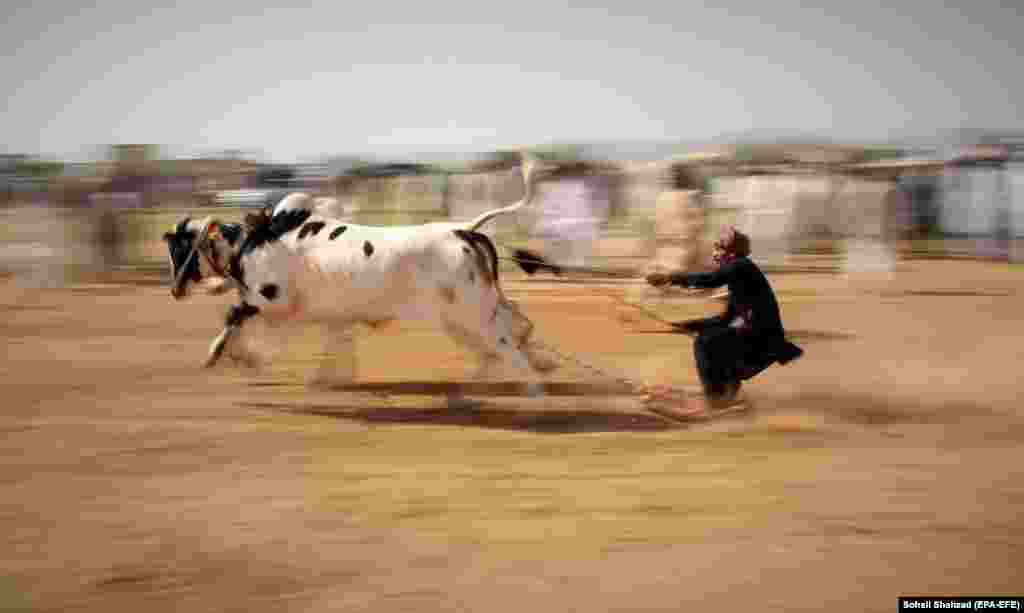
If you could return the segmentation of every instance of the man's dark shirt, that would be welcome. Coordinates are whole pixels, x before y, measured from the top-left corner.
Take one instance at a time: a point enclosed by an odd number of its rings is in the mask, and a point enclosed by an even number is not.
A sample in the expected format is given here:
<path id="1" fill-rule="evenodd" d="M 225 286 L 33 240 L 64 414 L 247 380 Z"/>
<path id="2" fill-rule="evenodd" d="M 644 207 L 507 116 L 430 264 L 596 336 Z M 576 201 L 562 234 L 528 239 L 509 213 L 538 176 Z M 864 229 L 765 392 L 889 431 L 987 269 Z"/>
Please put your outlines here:
<path id="1" fill-rule="evenodd" d="M 739 257 L 714 271 L 705 273 L 672 273 L 668 278 L 673 285 L 706 289 L 716 288 L 727 284 L 729 291 L 729 299 L 726 311 L 720 316 L 704 321 L 705 326 L 728 325 L 733 324 L 737 317 L 741 317 L 741 330 L 750 333 L 755 337 L 784 339 L 784 332 L 779 309 L 773 290 L 765 276 L 756 264 L 746 257 Z"/>

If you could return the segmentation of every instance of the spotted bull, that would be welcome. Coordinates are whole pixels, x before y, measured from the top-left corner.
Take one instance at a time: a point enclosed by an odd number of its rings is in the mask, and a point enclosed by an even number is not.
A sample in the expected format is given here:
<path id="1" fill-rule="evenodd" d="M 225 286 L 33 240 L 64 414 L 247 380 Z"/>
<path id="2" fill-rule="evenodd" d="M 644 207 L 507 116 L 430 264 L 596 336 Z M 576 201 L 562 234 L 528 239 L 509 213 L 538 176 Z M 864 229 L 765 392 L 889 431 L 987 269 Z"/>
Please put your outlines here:
<path id="1" fill-rule="evenodd" d="M 188 284 L 213 279 L 218 292 L 227 284 L 237 289 L 241 301 L 229 310 L 224 330 L 211 345 L 207 366 L 214 365 L 223 353 L 247 364 L 258 361 L 242 334 L 245 320 L 259 316 L 271 325 L 313 321 L 326 325 L 326 354 L 336 357 L 352 353 L 351 327 L 361 323 L 375 328 L 390 322 L 416 320 L 434 322 L 459 345 L 475 354 L 480 362 L 475 378 L 483 378 L 501 363 L 515 367 L 531 394 L 543 393 L 538 373 L 554 366 L 531 347 L 532 324 L 501 292 L 497 254 L 491 239 L 477 230 L 495 216 L 514 212 L 529 202 L 533 192 L 533 165 L 527 162 L 522 169 L 527 192 L 518 203 L 486 212 L 471 221 L 383 227 L 356 225 L 317 212 L 313 199 L 302 193 L 290 194 L 269 213 L 249 214 L 243 227 L 214 220 L 182 221 L 167 238 L 176 281 L 171 293 L 177 298 L 186 296 Z M 463 401 L 456 391 L 448 398 L 451 405 Z"/>

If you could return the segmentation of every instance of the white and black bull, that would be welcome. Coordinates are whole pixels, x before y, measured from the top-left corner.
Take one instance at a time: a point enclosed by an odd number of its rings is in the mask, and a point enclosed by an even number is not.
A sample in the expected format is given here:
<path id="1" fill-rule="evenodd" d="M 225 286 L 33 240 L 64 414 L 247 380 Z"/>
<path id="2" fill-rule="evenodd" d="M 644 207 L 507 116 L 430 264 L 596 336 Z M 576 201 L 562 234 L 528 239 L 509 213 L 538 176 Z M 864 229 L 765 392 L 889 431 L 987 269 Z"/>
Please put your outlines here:
<path id="1" fill-rule="evenodd" d="M 162 237 L 167 244 L 173 279 L 171 293 L 177 300 L 185 297 L 190 293 L 191 284 L 200 285 L 207 293 L 217 295 L 231 289 L 232 283 L 227 277 L 225 270 L 243 238 L 244 225 L 236 223 L 226 223 L 210 218 L 194 220 L 186 216 Z M 325 217 L 340 218 L 342 213 L 341 204 L 334 198 L 320 198 L 312 199 L 307 196 L 295 194 L 287 208 L 292 208 L 299 202 L 314 214 Z M 284 203 L 290 194 L 277 193 L 267 197 L 267 208 L 275 208 Z"/>
<path id="2" fill-rule="evenodd" d="M 353 364 L 351 327 L 362 322 L 374 328 L 389 322 L 415 320 L 435 322 L 459 345 L 475 353 L 481 363 L 475 378 L 483 378 L 501 363 L 515 367 L 531 394 L 543 393 L 538 373 L 554 366 L 529 346 L 533 324 L 504 296 L 499 285 L 497 253 L 490 239 L 476 230 L 495 216 L 516 211 L 531 200 L 533 189 L 532 164 L 525 163 L 523 175 L 526 185 L 524 198 L 513 205 L 489 211 L 468 222 L 442 222 L 419 225 L 379 227 L 352 224 L 314 212 L 313 200 L 305 194 L 292 194 L 279 203 L 271 214 L 248 215 L 245 227 L 211 219 L 182 221 L 167 238 L 176 280 L 171 293 L 178 299 L 188 294 L 188 284 L 215 279 L 210 291 L 220 291 L 229 284 L 239 290 L 240 303 L 229 309 L 225 329 L 212 344 L 206 366 L 212 366 L 224 352 L 247 364 L 258 360 L 248 347 L 242 332 L 245 320 L 258 315 L 271 325 L 307 321 L 326 324 L 326 354 Z M 347 373 L 333 372 L 319 379 L 352 378 L 354 367 Z M 456 391 L 448 399 L 453 404 L 461 401 Z"/>

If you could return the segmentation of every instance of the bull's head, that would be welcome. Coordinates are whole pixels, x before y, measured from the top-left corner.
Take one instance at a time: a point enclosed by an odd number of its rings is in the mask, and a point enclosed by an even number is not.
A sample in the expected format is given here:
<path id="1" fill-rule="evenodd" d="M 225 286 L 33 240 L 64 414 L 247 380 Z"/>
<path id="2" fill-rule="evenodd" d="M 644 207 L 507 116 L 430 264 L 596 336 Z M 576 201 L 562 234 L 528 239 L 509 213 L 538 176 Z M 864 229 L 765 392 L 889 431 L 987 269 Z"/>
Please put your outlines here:
<path id="1" fill-rule="evenodd" d="M 171 291 L 172 296 L 176 299 L 181 299 L 187 296 L 189 291 L 189 283 L 199 283 L 205 279 L 211 279 L 220 282 L 212 292 L 217 293 L 226 289 L 228 281 L 225 270 L 234 246 L 239 240 L 242 230 L 239 224 L 225 224 L 211 218 L 195 221 L 186 216 L 171 231 L 164 234 L 163 238 L 167 244 L 173 281 Z"/>

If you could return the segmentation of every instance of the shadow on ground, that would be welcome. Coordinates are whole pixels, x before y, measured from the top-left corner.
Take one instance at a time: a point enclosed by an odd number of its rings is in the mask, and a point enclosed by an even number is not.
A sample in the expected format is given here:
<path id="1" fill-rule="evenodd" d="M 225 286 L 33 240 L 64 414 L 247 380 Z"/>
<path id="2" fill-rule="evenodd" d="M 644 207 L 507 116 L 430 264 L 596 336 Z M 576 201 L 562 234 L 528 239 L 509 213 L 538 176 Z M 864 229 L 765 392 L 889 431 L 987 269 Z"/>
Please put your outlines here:
<path id="1" fill-rule="evenodd" d="M 388 407 L 362 407 L 342 404 L 274 403 L 244 402 L 244 407 L 339 419 L 378 425 L 424 425 L 470 427 L 530 432 L 540 434 L 570 434 L 592 432 L 643 432 L 673 430 L 681 427 L 656 416 L 613 411 L 585 410 L 564 411 L 509 408 L 480 407 L 466 410 L 454 410 L 437 406 L 405 408 Z"/>
<path id="2" fill-rule="evenodd" d="M 524 386 L 516 382 L 463 382 L 441 381 L 400 381 L 398 382 L 367 382 L 320 386 L 319 390 L 335 392 L 358 392 L 379 394 L 383 396 L 394 395 L 446 395 L 460 390 L 464 395 L 497 396 L 525 396 Z M 547 396 L 618 396 L 634 393 L 624 386 L 609 383 L 577 382 L 545 382 L 544 389 Z M 297 385 L 289 382 L 264 381 L 248 383 L 252 387 L 287 387 Z"/>
<path id="3" fill-rule="evenodd" d="M 796 329 L 786 329 L 786 337 L 792 342 L 838 341 L 856 339 L 858 335 L 841 332 L 822 330 Z M 673 327 L 650 328 L 633 330 L 629 331 L 634 334 L 692 334 L 682 329 L 684 321 L 668 322 Z"/>
<path id="4" fill-rule="evenodd" d="M 485 402 L 467 410 L 453 410 L 430 401 L 418 406 L 388 406 L 388 399 L 397 396 L 434 396 L 440 398 L 458 388 L 470 398 L 523 397 L 521 388 L 515 383 L 465 383 L 412 381 L 390 383 L 382 382 L 332 386 L 328 392 L 373 394 L 379 398 L 379 402 L 361 403 L 344 394 L 335 402 L 312 403 L 307 401 L 240 402 L 240 406 L 253 409 L 334 418 L 369 424 L 408 424 L 452 426 L 562 434 L 591 432 L 660 431 L 705 426 L 708 422 L 676 423 L 651 414 L 625 411 L 617 409 L 568 409 L 490 406 Z M 914 405 L 906 401 L 865 395 L 841 396 L 800 393 L 795 396 L 757 398 L 756 405 L 746 416 L 751 418 L 759 415 L 769 418 L 777 413 L 815 415 L 841 423 L 864 427 L 961 423 L 966 419 L 992 416 L 999 413 L 989 406 L 967 404 L 947 405 Z M 614 386 L 579 383 L 556 383 L 548 385 L 548 395 L 554 397 L 621 396 L 627 392 Z M 288 387 L 294 384 L 272 382 L 254 383 L 250 386 L 263 387 Z"/>

